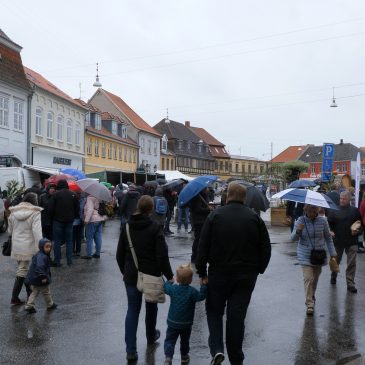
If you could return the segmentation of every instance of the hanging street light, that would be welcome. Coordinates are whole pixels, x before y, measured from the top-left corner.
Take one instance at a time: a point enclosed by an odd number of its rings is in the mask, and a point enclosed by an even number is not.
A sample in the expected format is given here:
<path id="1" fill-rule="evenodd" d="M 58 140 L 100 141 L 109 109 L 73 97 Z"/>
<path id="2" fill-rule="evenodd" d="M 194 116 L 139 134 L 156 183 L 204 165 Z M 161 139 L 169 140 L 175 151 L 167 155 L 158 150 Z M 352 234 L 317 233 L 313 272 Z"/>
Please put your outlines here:
<path id="1" fill-rule="evenodd" d="M 338 107 L 338 104 L 337 106 L 334 94 L 334 91 L 335 87 L 333 87 L 333 95 L 332 104 L 331 102 L 330 107 L 334 108 Z"/>
<path id="2" fill-rule="evenodd" d="M 96 63 L 96 71 L 97 71 L 96 75 L 96 79 L 94 83 L 93 84 L 94 87 L 102 87 L 102 85 L 99 80 L 98 69 L 98 63 Z"/>

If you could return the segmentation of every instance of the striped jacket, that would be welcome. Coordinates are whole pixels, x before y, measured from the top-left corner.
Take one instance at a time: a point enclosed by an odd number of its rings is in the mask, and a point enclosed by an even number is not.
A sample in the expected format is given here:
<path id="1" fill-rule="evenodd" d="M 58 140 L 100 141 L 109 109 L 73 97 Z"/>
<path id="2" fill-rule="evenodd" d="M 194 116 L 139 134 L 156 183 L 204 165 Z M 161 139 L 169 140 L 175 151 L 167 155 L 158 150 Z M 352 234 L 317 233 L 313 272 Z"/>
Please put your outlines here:
<path id="1" fill-rule="evenodd" d="M 310 257 L 312 249 L 318 250 L 327 248 L 330 256 L 336 256 L 336 252 L 331 235 L 330 235 L 328 223 L 324 217 L 318 216 L 313 220 L 309 219 L 306 215 L 302 215 L 295 223 L 294 228 L 290 238 L 294 241 L 299 239 L 297 247 L 297 257 L 300 264 L 312 266 L 310 262 Z M 296 232 L 298 225 L 303 223 L 304 227 L 299 236 Z M 327 263 L 327 259 L 324 264 L 325 266 Z"/>

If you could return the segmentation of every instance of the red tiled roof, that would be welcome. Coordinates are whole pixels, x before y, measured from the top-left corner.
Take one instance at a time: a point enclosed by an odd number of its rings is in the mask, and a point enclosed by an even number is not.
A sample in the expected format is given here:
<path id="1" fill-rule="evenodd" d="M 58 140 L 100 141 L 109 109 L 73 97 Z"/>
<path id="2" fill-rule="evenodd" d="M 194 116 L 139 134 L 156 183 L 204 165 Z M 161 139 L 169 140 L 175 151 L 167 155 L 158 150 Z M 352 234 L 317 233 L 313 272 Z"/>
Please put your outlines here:
<path id="1" fill-rule="evenodd" d="M 87 103 L 84 101 L 80 99 L 74 99 L 75 102 L 79 104 L 83 107 L 89 110 L 90 112 L 102 114 L 101 110 L 91 104 Z"/>
<path id="2" fill-rule="evenodd" d="M 31 88 L 24 71 L 21 58 L 20 53 L 15 50 L 8 47 L 0 43 L 0 53 L 1 57 L 0 64 L 0 80 L 4 82 L 9 84 L 14 85 L 22 89 L 30 92 Z"/>
<path id="3" fill-rule="evenodd" d="M 302 146 L 290 146 L 283 151 L 271 160 L 271 162 L 276 163 L 283 163 L 295 160 L 299 158 L 306 148 L 308 146 L 306 145 Z"/>
<path id="4" fill-rule="evenodd" d="M 126 143 L 135 147 L 139 147 L 138 144 L 128 137 L 129 138 L 123 138 L 117 135 L 115 135 L 110 132 L 104 128 L 103 128 L 100 130 L 94 128 L 90 126 L 87 126 L 85 129 L 95 134 L 110 138 L 120 142 Z"/>
<path id="5" fill-rule="evenodd" d="M 41 75 L 25 66 L 24 65 L 24 70 L 27 77 L 30 82 L 33 83 L 40 88 L 69 102 L 80 107 L 81 107 L 80 103 L 76 101 L 61 90 L 56 86 L 46 79 Z"/>
<path id="6" fill-rule="evenodd" d="M 219 141 L 209 133 L 203 128 L 195 127 L 190 127 L 191 130 L 202 140 L 207 144 L 208 144 L 210 148 L 209 149 L 213 157 L 222 158 L 228 158 L 230 157 L 226 150 L 225 149 L 225 145 Z"/>
<path id="7" fill-rule="evenodd" d="M 107 96 L 112 102 L 129 120 L 136 128 L 155 135 L 159 137 L 161 136 L 159 133 L 148 124 L 133 110 L 118 96 L 111 93 L 103 89 L 98 89 Z"/>

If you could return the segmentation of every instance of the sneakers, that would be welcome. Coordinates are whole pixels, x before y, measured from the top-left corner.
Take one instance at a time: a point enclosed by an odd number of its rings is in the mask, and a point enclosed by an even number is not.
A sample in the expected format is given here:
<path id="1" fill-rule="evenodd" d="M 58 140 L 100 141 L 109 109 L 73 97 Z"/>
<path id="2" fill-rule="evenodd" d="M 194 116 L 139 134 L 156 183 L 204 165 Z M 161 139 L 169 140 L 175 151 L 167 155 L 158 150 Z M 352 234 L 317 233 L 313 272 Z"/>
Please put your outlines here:
<path id="1" fill-rule="evenodd" d="M 312 316 L 314 313 L 314 308 L 312 307 L 308 307 L 306 311 L 306 313 L 308 316 Z"/>
<path id="2" fill-rule="evenodd" d="M 136 352 L 132 353 L 127 353 L 127 354 L 126 358 L 128 362 L 134 362 L 138 360 L 138 353 Z"/>
<path id="3" fill-rule="evenodd" d="M 47 311 L 51 311 L 57 308 L 58 305 L 55 303 L 54 303 L 49 307 L 47 307 Z"/>
<path id="4" fill-rule="evenodd" d="M 357 288 L 354 286 L 348 286 L 347 289 L 350 293 L 357 293 Z"/>
<path id="5" fill-rule="evenodd" d="M 365 253 L 365 248 L 364 247 L 360 247 L 359 245 L 358 250 L 357 252 L 360 253 Z"/>
<path id="6" fill-rule="evenodd" d="M 92 256 L 93 258 L 100 259 L 100 255 L 94 254 Z"/>
<path id="7" fill-rule="evenodd" d="M 152 345 L 159 339 L 161 334 L 160 330 L 156 329 L 155 331 L 155 335 L 153 339 L 149 339 L 147 342 L 148 345 Z"/>
<path id="8" fill-rule="evenodd" d="M 190 357 L 187 353 L 186 355 L 181 355 L 181 364 L 188 364 L 190 361 Z"/>
<path id="9" fill-rule="evenodd" d="M 164 361 L 164 365 L 172 365 L 172 359 L 170 357 L 166 357 Z"/>
<path id="10" fill-rule="evenodd" d="M 81 259 L 90 260 L 92 259 L 92 256 L 81 256 Z"/>
<path id="11" fill-rule="evenodd" d="M 25 308 L 25 310 L 28 314 L 32 314 L 37 312 L 35 308 L 33 307 L 27 307 L 29 308 Z"/>
<path id="12" fill-rule="evenodd" d="M 211 362 L 210 365 L 217 365 L 221 364 L 224 360 L 224 358 L 225 358 L 223 353 L 216 353 L 214 357 L 213 357 Z"/>

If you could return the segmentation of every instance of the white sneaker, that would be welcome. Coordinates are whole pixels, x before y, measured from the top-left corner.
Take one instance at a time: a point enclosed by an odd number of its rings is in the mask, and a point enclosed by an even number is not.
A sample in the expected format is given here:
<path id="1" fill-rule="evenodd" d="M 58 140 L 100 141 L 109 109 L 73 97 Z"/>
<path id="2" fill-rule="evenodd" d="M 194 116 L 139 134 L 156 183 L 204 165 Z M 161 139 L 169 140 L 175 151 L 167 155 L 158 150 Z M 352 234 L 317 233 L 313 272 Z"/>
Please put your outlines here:
<path id="1" fill-rule="evenodd" d="M 217 365 L 221 364 L 224 360 L 224 358 L 225 358 L 223 353 L 216 353 L 214 357 L 213 357 L 210 365 Z"/>

